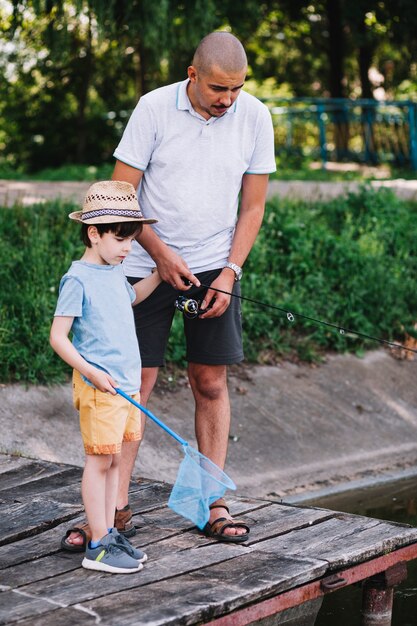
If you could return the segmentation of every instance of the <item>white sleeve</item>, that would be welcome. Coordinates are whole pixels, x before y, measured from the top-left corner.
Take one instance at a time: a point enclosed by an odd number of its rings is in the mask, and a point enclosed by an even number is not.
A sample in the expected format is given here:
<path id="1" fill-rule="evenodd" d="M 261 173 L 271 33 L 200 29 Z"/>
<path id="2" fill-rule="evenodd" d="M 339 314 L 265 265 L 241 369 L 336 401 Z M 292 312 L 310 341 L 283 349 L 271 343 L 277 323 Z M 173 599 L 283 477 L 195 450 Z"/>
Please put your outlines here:
<path id="1" fill-rule="evenodd" d="M 263 104 L 258 117 L 256 128 L 255 146 L 249 166 L 246 172 L 248 174 L 264 174 L 271 173 L 276 171 L 276 166 L 274 144 L 274 132 L 271 114 L 266 106 Z"/>
<path id="2" fill-rule="evenodd" d="M 155 143 L 156 133 L 156 129 L 155 120 L 151 110 L 145 98 L 141 98 L 131 115 L 122 137 L 113 155 L 117 159 L 126 164 L 140 170 L 145 171 L 151 158 Z"/>

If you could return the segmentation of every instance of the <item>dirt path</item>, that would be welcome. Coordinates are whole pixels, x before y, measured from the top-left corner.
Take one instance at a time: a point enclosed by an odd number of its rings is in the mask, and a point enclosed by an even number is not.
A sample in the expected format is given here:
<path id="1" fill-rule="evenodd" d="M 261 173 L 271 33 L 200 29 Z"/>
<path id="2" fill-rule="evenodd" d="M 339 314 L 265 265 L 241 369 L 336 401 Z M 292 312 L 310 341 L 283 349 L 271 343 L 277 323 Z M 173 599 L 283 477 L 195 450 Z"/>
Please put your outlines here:
<path id="1" fill-rule="evenodd" d="M 417 473 L 417 361 L 398 361 L 383 350 L 369 352 L 362 360 L 352 355 L 329 356 L 322 366 L 297 365 L 285 362 L 277 366 L 246 365 L 231 368 L 229 384 L 233 417 L 230 438 L 227 470 L 238 485 L 239 494 L 257 496 L 300 498 L 305 493 L 344 489 L 354 481 L 357 486 L 371 485 L 390 476 L 397 478 Z M 71 384 L 48 387 L 27 387 L 19 385 L 0 385 L 0 408 L 1 452 L 81 465 L 84 461 L 77 415 L 71 400 Z M 151 399 L 149 409 L 195 447 L 192 395 L 184 375 L 171 383 L 165 375 L 165 384 L 159 384 Z M 136 467 L 136 474 L 174 483 L 182 452 L 181 447 L 153 423 L 149 423 Z"/>
<path id="2" fill-rule="evenodd" d="M 78 203 L 82 203 L 86 191 L 91 183 L 87 182 L 49 182 L 0 180 L 0 206 L 6 206 L 10 207 L 17 203 L 28 205 L 58 198 L 65 200 L 73 200 Z M 284 198 L 316 200 L 329 200 L 346 193 L 359 191 L 360 183 L 351 181 L 347 182 L 286 181 L 275 181 L 269 183 L 268 197 L 278 196 Z M 402 199 L 417 201 L 417 180 L 409 180 L 399 179 L 397 180 L 375 180 L 370 183 L 373 188 L 390 188 Z"/>

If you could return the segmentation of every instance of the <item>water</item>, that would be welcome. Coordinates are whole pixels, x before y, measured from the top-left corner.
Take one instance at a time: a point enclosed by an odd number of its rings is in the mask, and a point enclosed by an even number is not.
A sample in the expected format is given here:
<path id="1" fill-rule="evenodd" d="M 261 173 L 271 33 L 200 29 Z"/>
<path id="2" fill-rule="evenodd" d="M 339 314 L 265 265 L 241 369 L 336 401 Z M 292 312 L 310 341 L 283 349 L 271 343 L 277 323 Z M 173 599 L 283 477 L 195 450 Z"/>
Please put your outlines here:
<path id="1" fill-rule="evenodd" d="M 383 520 L 389 520 L 417 526 L 417 478 L 414 477 L 397 483 L 385 484 L 376 488 L 360 490 L 349 494 L 334 495 L 307 502 L 305 504 L 317 506 Z M 314 626 L 361 626 L 361 589 L 359 585 L 354 585 L 345 589 L 326 595 Z M 417 561 L 410 561 L 408 565 L 408 579 L 395 588 L 392 626 L 417 626 Z"/>

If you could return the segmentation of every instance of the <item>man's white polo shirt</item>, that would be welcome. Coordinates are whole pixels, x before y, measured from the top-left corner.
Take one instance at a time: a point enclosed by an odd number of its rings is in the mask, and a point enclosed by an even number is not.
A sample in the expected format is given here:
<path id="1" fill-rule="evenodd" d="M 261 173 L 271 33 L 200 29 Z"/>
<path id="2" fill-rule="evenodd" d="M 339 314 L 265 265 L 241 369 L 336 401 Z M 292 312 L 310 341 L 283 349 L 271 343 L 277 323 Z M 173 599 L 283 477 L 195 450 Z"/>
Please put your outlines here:
<path id="1" fill-rule="evenodd" d="M 145 172 L 139 190 L 139 202 L 145 217 L 157 217 L 158 222 L 152 226 L 160 238 L 185 259 L 193 273 L 223 267 L 228 258 L 237 216 L 239 196 L 243 174 L 265 174 L 275 171 L 274 142 L 271 117 L 267 107 L 254 97 L 242 91 L 233 105 L 224 115 L 206 120 L 193 109 L 187 94 L 188 80 L 157 89 L 141 97 L 127 125 L 122 138 L 114 154 L 117 159 Z M 124 263 L 125 275 L 141 277 L 147 275 L 155 264 L 146 252 L 134 242 L 134 247 Z"/>

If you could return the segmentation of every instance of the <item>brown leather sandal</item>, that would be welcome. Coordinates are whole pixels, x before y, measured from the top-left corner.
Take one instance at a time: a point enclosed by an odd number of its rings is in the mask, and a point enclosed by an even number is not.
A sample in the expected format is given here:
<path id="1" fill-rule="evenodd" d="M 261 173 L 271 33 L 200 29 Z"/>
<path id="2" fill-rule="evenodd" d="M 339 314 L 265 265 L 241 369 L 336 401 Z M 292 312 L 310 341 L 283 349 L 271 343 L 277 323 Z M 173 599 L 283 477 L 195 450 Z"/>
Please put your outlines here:
<path id="1" fill-rule="evenodd" d="M 206 536 L 222 542 L 239 543 L 247 541 L 249 537 L 250 529 L 244 521 L 236 519 L 232 520 L 222 517 L 220 517 L 210 524 L 210 522 L 207 523 L 202 531 Z M 245 534 L 239 535 L 229 535 L 223 533 L 228 528 L 235 528 L 237 527 L 242 528 L 246 530 Z M 208 507 L 211 509 L 218 508 L 224 508 L 229 514 L 229 509 L 224 499 L 222 498 Z"/>
<path id="2" fill-rule="evenodd" d="M 61 548 L 67 551 L 74 552 L 84 552 L 88 543 L 91 539 L 91 531 L 87 521 L 78 526 L 70 528 L 66 531 L 65 535 L 61 540 Z M 114 524 L 119 533 L 127 537 L 133 537 L 137 532 L 132 520 L 133 513 L 129 505 L 125 505 L 127 506 L 120 510 L 116 510 L 115 515 Z M 68 538 L 72 533 L 77 533 L 81 535 L 83 539 L 82 543 L 78 544 L 73 544 L 68 542 Z"/>
<path id="3" fill-rule="evenodd" d="M 133 513 L 128 503 L 123 509 L 117 510 L 116 508 L 115 516 L 114 525 L 120 534 L 124 535 L 126 537 L 133 537 L 136 533 L 136 529 L 132 520 Z"/>

